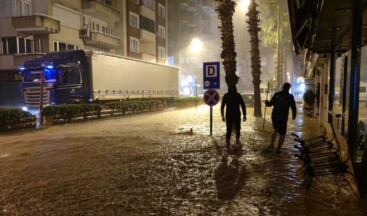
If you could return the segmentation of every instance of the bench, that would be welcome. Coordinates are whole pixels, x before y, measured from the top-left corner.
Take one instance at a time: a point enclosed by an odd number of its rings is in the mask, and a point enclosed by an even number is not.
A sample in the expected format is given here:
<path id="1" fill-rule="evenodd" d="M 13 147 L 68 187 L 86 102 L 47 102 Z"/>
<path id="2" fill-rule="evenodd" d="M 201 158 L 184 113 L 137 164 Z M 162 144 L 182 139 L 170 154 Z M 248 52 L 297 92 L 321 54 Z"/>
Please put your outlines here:
<path id="1" fill-rule="evenodd" d="M 297 157 L 302 161 L 304 166 L 306 178 L 306 186 L 308 190 L 312 183 L 314 177 L 319 176 L 332 175 L 336 175 L 344 173 L 350 173 L 353 178 L 350 180 L 354 181 L 354 175 L 353 168 L 348 149 L 347 143 L 344 137 L 340 134 L 335 132 L 333 126 L 329 123 L 321 120 L 323 131 L 322 135 L 304 139 L 293 133 L 292 134 L 296 143 L 294 146 L 300 153 L 295 155 Z"/>

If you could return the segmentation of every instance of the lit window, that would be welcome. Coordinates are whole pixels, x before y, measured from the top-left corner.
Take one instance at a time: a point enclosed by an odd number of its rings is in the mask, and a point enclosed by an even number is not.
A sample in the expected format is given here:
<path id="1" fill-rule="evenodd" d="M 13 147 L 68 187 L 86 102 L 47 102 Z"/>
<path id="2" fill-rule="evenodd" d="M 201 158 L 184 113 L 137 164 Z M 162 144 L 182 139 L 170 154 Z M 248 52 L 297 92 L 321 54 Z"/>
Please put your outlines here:
<path id="1" fill-rule="evenodd" d="M 132 37 L 130 37 L 130 51 L 138 53 L 140 53 L 140 43 L 139 39 Z"/>

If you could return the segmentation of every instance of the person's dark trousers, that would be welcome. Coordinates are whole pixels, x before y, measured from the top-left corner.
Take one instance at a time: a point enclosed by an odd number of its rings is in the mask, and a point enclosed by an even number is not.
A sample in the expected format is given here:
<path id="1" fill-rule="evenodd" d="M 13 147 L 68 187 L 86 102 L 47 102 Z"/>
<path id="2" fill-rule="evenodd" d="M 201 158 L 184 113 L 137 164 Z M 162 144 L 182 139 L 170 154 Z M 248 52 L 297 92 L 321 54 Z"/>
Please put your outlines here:
<path id="1" fill-rule="evenodd" d="M 230 147 L 228 146 L 230 139 L 233 125 L 235 125 L 236 133 L 236 139 L 238 142 L 240 135 L 240 131 L 241 127 L 240 122 L 241 124 L 241 118 L 239 117 L 226 117 L 226 125 L 227 129 L 226 136 L 227 146 Z"/>

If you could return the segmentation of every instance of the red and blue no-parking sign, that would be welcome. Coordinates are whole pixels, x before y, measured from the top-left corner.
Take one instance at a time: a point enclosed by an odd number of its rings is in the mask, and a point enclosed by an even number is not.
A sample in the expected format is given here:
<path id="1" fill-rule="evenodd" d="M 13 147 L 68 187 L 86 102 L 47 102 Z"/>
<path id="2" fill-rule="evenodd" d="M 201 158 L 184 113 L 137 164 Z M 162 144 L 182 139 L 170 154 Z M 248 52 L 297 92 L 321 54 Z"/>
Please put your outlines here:
<path id="1" fill-rule="evenodd" d="M 220 96 L 218 92 L 216 90 L 212 89 L 208 89 L 204 94 L 203 99 L 206 104 L 210 106 L 214 106 L 215 105 L 219 102 L 220 98 Z"/>

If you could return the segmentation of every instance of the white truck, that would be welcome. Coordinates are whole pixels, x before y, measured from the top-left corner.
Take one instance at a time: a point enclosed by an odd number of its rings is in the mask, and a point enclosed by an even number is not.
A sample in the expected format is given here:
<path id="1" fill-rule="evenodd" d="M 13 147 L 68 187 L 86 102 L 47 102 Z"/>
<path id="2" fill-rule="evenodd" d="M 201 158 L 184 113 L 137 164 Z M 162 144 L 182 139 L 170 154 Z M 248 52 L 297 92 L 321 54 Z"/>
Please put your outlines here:
<path id="1" fill-rule="evenodd" d="M 43 105 L 75 102 L 91 102 L 99 100 L 118 100 L 156 98 L 173 98 L 179 96 L 178 89 L 178 68 L 160 64 L 146 62 L 138 60 L 115 55 L 90 51 L 78 50 L 70 51 L 49 53 L 40 58 L 27 61 L 21 69 L 21 74 L 23 77 L 23 88 L 25 103 L 28 107 L 38 107 L 40 103 L 41 77 L 44 77 Z"/>

